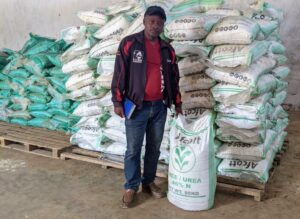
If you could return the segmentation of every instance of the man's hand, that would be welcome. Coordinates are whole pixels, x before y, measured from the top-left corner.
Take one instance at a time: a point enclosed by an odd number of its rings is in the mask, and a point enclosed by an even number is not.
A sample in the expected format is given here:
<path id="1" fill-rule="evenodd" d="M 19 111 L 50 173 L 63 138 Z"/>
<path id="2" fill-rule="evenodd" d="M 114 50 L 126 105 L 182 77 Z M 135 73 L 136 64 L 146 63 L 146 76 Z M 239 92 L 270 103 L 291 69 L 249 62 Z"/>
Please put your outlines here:
<path id="1" fill-rule="evenodd" d="M 122 106 L 114 106 L 114 110 L 115 114 L 121 117 L 122 118 L 124 118 L 124 111 Z"/>
<path id="2" fill-rule="evenodd" d="M 176 114 L 177 117 L 179 114 L 183 114 L 182 109 L 182 107 L 180 106 L 178 106 L 175 108 Z"/>

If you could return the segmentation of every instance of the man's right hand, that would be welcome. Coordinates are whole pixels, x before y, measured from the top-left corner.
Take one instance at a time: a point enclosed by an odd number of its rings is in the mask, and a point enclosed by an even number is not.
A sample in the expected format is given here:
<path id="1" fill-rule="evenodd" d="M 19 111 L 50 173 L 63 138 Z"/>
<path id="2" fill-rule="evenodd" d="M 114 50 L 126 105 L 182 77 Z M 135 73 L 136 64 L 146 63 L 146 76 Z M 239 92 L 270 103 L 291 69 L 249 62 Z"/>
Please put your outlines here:
<path id="1" fill-rule="evenodd" d="M 121 117 L 122 118 L 124 118 L 124 111 L 122 106 L 114 106 L 114 110 L 115 114 Z"/>

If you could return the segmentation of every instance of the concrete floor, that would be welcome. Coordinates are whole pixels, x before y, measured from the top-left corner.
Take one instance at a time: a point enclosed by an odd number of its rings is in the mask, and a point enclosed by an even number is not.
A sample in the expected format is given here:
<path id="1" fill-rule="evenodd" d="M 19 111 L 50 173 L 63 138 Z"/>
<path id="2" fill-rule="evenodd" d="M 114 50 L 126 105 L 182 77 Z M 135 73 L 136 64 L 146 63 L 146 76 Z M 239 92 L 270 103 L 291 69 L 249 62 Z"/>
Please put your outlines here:
<path id="1" fill-rule="evenodd" d="M 85 219 L 96 218 L 141 218 L 145 219 L 152 218 L 212 218 L 216 219 L 231 218 L 245 219 L 250 218 L 261 219 L 276 218 L 300 218 L 300 118 L 300 113 L 291 115 L 291 124 L 289 128 L 289 134 L 290 146 L 272 180 L 269 187 L 267 200 L 263 202 L 255 202 L 252 197 L 223 193 L 216 193 L 215 206 L 212 210 L 200 212 L 186 212 L 177 208 L 168 202 L 166 198 L 159 200 L 154 199 L 145 194 L 138 194 L 138 205 L 131 209 L 120 209 L 119 206 L 122 193 L 123 176 L 121 170 L 111 169 L 105 170 L 99 166 L 72 160 L 64 161 L 51 159 L 5 149 L 0 149 L 0 219 L 9 219 L 32 218 L 36 219 L 61 218 L 81 218 Z"/>

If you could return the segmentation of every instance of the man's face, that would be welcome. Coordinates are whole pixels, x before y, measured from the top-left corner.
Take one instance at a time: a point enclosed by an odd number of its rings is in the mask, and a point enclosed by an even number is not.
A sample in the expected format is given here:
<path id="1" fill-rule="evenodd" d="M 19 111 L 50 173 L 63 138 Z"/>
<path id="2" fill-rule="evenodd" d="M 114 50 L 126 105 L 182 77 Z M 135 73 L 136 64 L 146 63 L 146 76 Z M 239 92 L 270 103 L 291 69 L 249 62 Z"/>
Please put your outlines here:
<path id="1" fill-rule="evenodd" d="M 156 38 L 162 33 L 164 25 L 164 21 L 160 16 L 154 15 L 148 16 L 147 14 L 144 19 L 145 32 L 147 37 L 151 37 L 149 38 L 152 39 Z"/>

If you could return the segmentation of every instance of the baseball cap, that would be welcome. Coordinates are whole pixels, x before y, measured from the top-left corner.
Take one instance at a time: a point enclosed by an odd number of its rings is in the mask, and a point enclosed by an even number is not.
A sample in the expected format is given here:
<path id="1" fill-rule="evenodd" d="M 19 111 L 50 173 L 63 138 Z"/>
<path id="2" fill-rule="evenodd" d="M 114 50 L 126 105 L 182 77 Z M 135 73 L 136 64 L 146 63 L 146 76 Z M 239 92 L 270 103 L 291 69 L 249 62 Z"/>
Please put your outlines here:
<path id="1" fill-rule="evenodd" d="M 161 17 L 165 22 L 166 20 L 166 16 L 165 12 L 163 8 L 159 6 L 151 6 L 147 8 L 145 12 L 144 16 L 151 16 L 155 15 Z"/>

